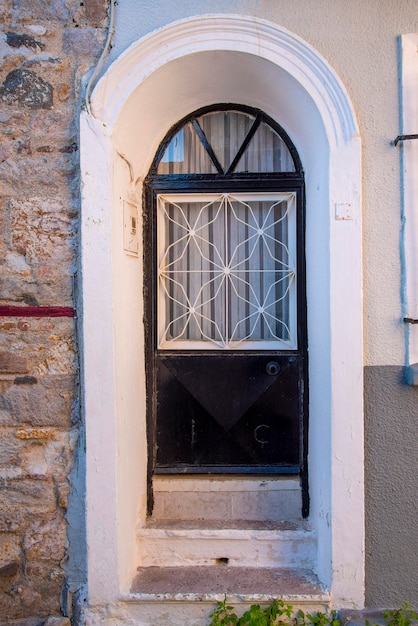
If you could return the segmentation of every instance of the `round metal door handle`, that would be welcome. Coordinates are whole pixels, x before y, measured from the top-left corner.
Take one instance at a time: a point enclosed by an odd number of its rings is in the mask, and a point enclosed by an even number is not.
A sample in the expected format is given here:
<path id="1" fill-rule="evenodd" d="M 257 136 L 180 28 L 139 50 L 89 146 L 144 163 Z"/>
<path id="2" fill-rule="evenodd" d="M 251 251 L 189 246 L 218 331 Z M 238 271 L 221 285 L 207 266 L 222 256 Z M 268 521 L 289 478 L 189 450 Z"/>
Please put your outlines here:
<path id="1" fill-rule="evenodd" d="M 272 361 L 268 363 L 267 362 L 266 369 L 267 374 L 274 376 L 280 373 L 280 366 L 277 362 L 273 361 Z"/>

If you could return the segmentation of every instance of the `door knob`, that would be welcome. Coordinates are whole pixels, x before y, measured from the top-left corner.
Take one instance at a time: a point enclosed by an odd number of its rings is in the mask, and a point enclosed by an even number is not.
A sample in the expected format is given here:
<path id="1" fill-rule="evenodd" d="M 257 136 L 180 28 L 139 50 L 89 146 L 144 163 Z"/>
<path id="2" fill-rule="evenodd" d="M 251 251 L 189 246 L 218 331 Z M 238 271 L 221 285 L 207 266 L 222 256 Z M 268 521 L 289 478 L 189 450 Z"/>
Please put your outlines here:
<path id="1" fill-rule="evenodd" d="M 273 376 L 279 374 L 280 370 L 280 366 L 277 362 L 273 361 L 270 361 L 266 366 L 266 373 Z"/>

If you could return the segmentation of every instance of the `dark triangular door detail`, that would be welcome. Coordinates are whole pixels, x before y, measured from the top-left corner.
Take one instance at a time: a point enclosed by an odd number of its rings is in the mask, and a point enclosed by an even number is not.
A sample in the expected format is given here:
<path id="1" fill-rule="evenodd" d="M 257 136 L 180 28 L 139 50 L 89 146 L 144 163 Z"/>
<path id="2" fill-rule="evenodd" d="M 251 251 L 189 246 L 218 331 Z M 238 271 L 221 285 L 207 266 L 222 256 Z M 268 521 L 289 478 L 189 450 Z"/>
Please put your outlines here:
<path id="1" fill-rule="evenodd" d="M 156 357 L 157 385 L 156 403 L 159 417 L 156 427 L 155 472 L 160 473 L 220 473 L 270 473 L 297 472 L 300 464 L 300 419 L 303 403 L 303 390 L 299 383 L 303 369 L 303 360 L 300 355 L 276 356 L 265 354 L 227 355 L 169 355 L 159 353 Z"/>
<path id="2" fill-rule="evenodd" d="M 222 427 L 225 432 L 230 430 L 255 402 L 270 386 L 276 382 L 281 371 L 280 364 L 277 372 L 267 373 L 268 366 L 271 361 L 267 356 L 252 357 L 232 356 L 227 359 L 223 356 L 161 356 L 161 361 L 187 390 Z"/>

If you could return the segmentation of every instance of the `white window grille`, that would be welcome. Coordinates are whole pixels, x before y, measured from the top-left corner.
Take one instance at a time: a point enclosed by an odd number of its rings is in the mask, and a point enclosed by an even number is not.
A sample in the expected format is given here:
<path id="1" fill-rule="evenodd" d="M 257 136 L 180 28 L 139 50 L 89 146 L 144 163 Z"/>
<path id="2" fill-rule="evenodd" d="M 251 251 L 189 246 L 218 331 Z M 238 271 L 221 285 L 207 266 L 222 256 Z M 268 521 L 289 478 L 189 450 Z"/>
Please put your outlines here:
<path id="1" fill-rule="evenodd" d="M 296 293 L 296 192 L 278 192 L 274 193 L 236 193 L 163 194 L 158 196 L 158 314 L 159 348 L 170 350 L 202 350 L 228 349 L 261 350 L 265 349 L 286 350 L 297 348 Z"/>

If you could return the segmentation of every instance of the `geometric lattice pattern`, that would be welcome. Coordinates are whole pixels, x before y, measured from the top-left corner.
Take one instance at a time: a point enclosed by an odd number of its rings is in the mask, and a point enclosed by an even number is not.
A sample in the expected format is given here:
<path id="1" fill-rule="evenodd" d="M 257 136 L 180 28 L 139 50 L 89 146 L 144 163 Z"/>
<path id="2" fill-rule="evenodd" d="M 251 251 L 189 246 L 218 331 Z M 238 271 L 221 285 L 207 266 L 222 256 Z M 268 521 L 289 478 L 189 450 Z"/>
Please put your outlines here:
<path id="1" fill-rule="evenodd" d="M 296 196 L 293 192 L 281 192 L 274 194 L 180 194 L 160 195 L 158 199 L 159 275 L 158 315 L 159 319 L 159 347 L 165 349 L 296 349 L 296 268 L 295 264 Z"/>

